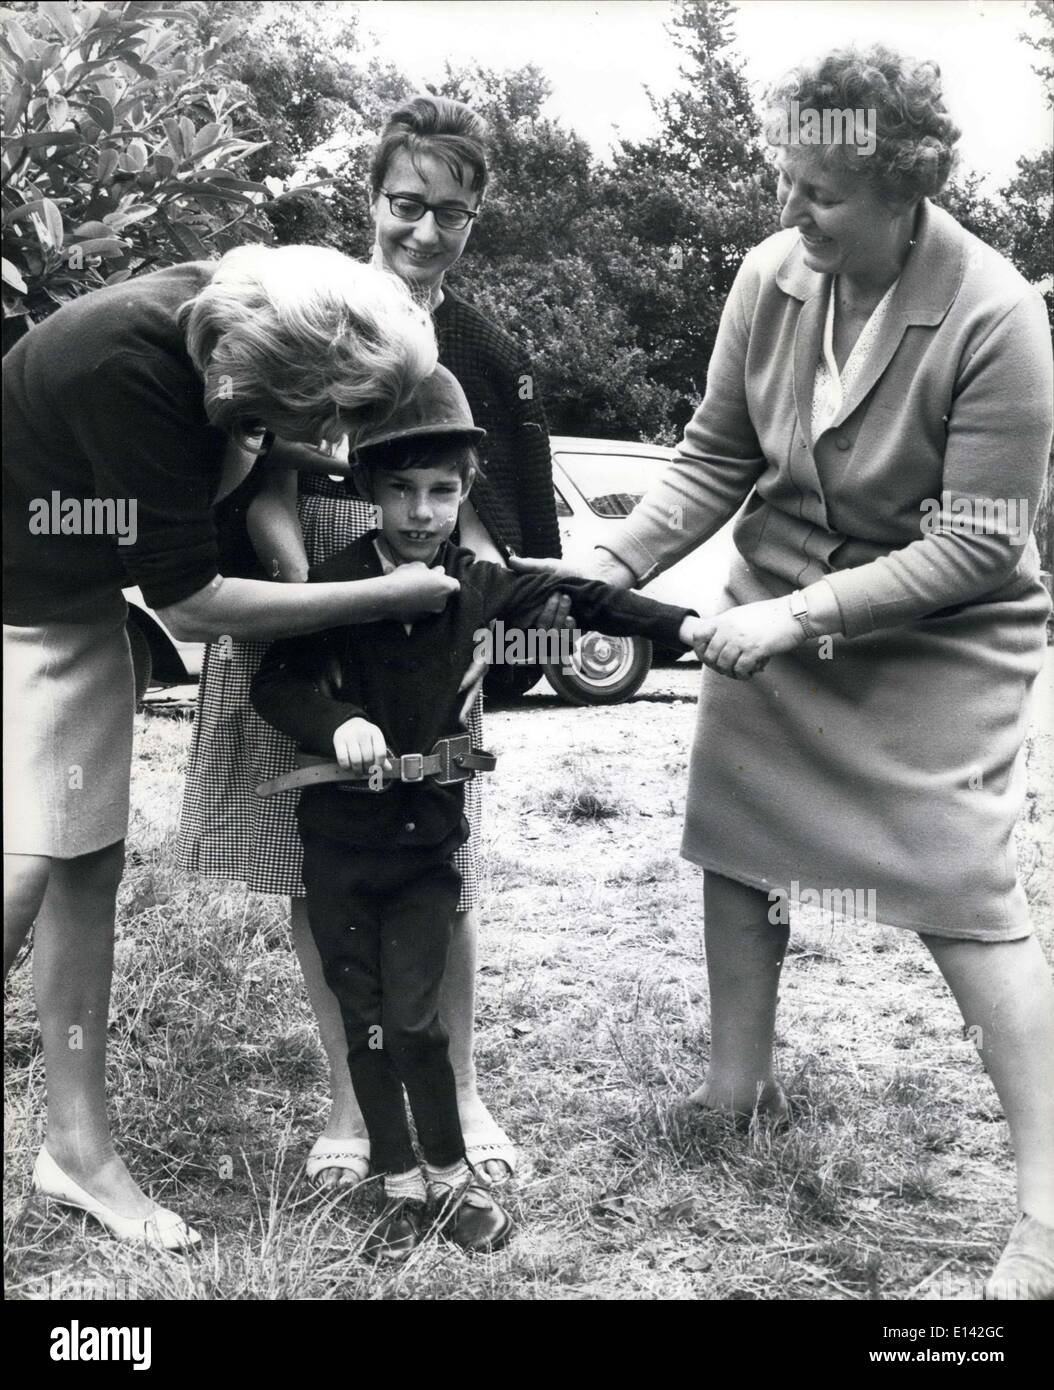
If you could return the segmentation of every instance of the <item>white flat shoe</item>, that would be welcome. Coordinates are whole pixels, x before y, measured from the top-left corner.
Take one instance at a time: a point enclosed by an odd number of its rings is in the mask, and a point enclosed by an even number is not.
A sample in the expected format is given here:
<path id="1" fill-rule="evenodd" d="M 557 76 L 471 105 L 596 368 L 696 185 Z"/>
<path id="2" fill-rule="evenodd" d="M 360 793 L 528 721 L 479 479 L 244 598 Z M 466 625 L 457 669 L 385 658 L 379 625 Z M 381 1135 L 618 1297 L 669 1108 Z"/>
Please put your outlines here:
<path id="1" fill-rule="evenodd" d="M 144 1244 L 170 1251 L 191 1248 L 201 1243 L 201 1236 L 172 1211 L 159 1207 L 148 1217 L 132 1217 L 122 1216 L 87 1192 L 61 1169 L 44 1146 L 38 1153 L 33 1172 L 33 1189 L 49 1199 L 91 1215 L 119 1240 Z"/>
<path id="2" fill-rule="evenodd" d="M 1021 1212 L 992 1276 L 984 1286 L 983 1299 L 995 1301 L 1054 1301 L 1054 1229 Z"/>
<path id="3" fill-rule="evenodd" d="M 314 1180 L 323 1172 L 329 1169 L 337 1169 L 354 1174 L 355 1181 L 351 1183 L 339 1183 L 338 1186 L 353 1187 L 366 1181 L 370 1173 L 370 1142 L 368 1138 L 333 1139 L 320 1136 L 313 1145 L 306 1161 L 305 1172 L 308 1179 Z"/>

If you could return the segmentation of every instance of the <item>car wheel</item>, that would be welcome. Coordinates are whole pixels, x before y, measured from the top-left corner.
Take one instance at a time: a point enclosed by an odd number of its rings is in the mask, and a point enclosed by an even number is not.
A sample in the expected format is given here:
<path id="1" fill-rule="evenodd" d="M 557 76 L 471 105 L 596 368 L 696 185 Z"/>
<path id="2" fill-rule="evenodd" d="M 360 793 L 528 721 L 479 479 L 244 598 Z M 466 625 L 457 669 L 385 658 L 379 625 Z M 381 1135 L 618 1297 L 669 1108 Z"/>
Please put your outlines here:
<path id="1" fill-rule="evenodd" d="M 612 637 L 596 632 L 586 632 L 575 645 L 572 665 L 566 668 L 556 664 L 547 664 L 544 669 L 548 681 L 558 695 L 574 705 L 599 705 L 620 703 L 629 699 L 638 691 L 646 678 L 652 664 L 652 644 L 648 639 L 637 637 Z"/>
<path id="2" fill-rule="evenodd" d="M 133 620 L 128 620 L 125 625 L 131 652 L 135 686 L 136 705 L 141 704 L 150 686 L 153 672 L 153 659 L 148 640 L 139 625 Z"/>

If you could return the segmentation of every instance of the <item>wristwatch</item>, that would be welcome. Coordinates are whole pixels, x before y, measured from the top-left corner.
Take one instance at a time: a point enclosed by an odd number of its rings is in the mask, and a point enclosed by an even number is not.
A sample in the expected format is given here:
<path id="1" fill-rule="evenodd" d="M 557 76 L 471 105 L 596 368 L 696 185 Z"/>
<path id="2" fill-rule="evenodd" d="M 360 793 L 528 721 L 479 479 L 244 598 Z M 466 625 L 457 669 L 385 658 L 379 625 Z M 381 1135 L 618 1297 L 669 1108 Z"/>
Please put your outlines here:
<path id="1" fill-rule="evenodd" d="M 799 624 L 806 639 L 812 639 L 814 635 L 809 619 L 808 603 L 802 590 L 795 590 L 790 596 L 790 611 Z"/>

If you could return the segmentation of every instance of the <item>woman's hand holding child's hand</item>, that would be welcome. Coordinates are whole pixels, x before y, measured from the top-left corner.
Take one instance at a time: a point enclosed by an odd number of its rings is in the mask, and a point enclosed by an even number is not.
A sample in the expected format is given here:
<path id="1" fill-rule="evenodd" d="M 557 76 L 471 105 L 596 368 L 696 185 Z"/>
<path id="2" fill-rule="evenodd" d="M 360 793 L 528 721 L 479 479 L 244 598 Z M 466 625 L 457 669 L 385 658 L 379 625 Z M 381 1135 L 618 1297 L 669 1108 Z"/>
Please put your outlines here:
<path id="1" fill-rule="evenodd" d="M 682 642 L 692 647 L 703 663 L 718 672 L 736 679 L 749 679 L 764 667 L 771 656 L 793 650 L 805 640 L 801 627 L 792 613 L 787 598 L 745 604 L 708 618 L 686 618 L 679 634 Z"/>
<path id="2" fill-rule="evenodd" d="M 390 770 L 391 764 L 384 735 L 379 727 L 362 717 L 354 717 L 338 727 L 333 736 L 333 743 L 336 759 L 341 768 L 364 775 L 369 774 L 374 767 Z"/>

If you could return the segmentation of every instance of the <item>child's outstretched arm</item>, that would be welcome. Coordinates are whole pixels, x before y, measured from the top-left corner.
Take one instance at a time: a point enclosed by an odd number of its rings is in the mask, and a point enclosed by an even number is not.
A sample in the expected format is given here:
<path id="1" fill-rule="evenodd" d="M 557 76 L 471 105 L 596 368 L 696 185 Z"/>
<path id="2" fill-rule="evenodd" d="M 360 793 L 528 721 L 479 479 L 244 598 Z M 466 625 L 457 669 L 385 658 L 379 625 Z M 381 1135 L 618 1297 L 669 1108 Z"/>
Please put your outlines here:
<path id="1" fill-rule="evenodd" d="M 257 492 L 247 510 L 246 527 L 255 552 L 270 579 L 302 584 L 308 580 L 308 561 L 297 510 L 298 473 L 290 468 L 265 471 Z"/>
<path id="2" fill-rule="evenodd" d="M 473 581 L 480 581 L 485 589 L 488 622 L 499 617 L 506 620 L 531 614 L 552 592 L 561 591 L 570 597 L 575 618 L 580 626 L 614 636 L 646 636 L 665 646 L 691 646 L 698 614 L 692 609 L 664 604 L 633 591 L 621 589 L 597 580 L 542 573 L 515 574 L 496 566 L 477 562 L 471 569 Z"/>

